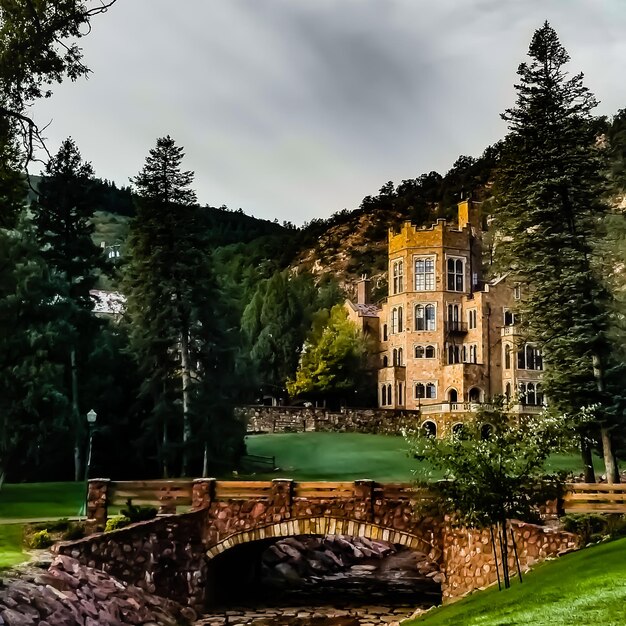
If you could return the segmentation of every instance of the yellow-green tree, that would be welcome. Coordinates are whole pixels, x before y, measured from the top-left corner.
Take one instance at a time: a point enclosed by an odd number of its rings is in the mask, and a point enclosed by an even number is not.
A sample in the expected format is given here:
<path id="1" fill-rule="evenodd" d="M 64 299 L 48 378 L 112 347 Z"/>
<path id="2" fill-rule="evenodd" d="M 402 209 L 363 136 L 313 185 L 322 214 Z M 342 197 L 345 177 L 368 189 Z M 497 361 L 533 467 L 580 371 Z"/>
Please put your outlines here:
<path id="1" fill-rule="evenodd" d="M 370 386 L 367 365 L 367 340 L 354 323 L 349 320 L 345 308 L 341 305 L 335 305 L 331 310 L 324 309 L 315 316 L 310 334 L 305 343 L 296 375 L 295 380 L 289 380 L 287 384 L 288 391 L 292 397 L 296 396 L 346 401 L 352 403 L 362 400 Z"/>

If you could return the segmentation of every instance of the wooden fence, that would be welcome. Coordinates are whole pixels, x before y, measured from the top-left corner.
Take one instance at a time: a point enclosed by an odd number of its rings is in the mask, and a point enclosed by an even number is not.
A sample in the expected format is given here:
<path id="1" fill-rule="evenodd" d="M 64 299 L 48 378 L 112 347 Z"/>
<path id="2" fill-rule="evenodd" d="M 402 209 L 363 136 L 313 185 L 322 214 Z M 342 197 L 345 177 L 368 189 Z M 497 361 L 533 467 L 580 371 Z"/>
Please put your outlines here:
<path id="1" fill-rule="evenodd" d="M 159 507 L 159 513 L 171 513 L 187 511 L 193 504 L 194 479 L 178 479 L 172 480 L 129 481 L 111 481 L 107 483 L 106 496 L 107 507 L 123 507 L 130 498 L 134 505 L 151 505 Z M 569 483 L 561 506 L 565 513 L 617 513 L 626 514 L 626 484 L 611 485 L 603 483 Z M 272 496 L 274 481 L 224 481 L 218 480 L 214 482 L 214 492 L 213 497 L 217 500 L 247 500 L 252 499 L 269 500 Z M 322 499 L 348 499 L 355 494 L 355 482 L 292 482 L 293 498 Z M 403 499 L 428 498 L 428 493 L 409 483 L 375 483 L 371 484 L 373 498 Z"/>
<path id="2" fill-rule="evenodd" d="M 591 513 L 611 513 L 626 514 L 626 484 L 586 483 L 569 483 L 567 487 L 567 492 L 563 500 L 563 508 L 566 513 L 584 514 Z"/>

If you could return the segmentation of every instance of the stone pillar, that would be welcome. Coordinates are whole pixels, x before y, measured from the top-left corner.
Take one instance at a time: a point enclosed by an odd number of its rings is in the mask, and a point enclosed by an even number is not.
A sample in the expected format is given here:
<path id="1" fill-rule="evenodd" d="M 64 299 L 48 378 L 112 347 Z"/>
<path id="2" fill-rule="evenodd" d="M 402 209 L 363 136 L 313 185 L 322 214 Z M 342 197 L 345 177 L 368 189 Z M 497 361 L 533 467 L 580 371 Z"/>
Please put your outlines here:
<path id="1" fill-rule="evenodd" d="M 195 510 L 206 508 L 212 503 L 215 497 L 216 479 L 214 478 L 201 478 L 193 480 L 192 499 L 192 509 Z"/>
<path id="2" fill-rule="evenodd" d="M 374 505 L 374 492 L 375 482 L 372 480 L 356 480 L 354 483 L 355 511 L 355 517 L 360 520 L 367 521 L 373 521 Z"/>
<path id="3" fill-rule="evenodd" d="M 274 511 L 273 515 L 275 522 L 290 518 L 292 513 L 293 491 L 293 479 L 272 479 L 271 504 Z"/>
<path id="4" fill-rule="evenodd" d="M 87 519 L 86 524 L 88 533 L 103 531 L 106 525 L 108 513 L 108 491 L 110 479 L 97 478 L 88 480 L 87 505 Z"/>

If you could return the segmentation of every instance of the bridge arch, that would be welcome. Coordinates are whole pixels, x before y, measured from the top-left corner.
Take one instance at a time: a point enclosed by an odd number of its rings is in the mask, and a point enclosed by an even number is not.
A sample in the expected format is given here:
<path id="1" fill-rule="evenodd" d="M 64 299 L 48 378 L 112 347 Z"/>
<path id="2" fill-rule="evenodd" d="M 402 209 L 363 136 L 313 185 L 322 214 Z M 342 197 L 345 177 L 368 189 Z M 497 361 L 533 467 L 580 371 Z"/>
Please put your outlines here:
<path id="1" fill-rule="evenodd" d="M 251 529 L 232 534 L 208 549 L 206 553 L 208 561 L 236 545 L 273 538 L 284 538 L 293 536 L 312 535 L 340 535 L 364 537 L 369 539 L 385 541 L 423 552 L 433 561 L 440 562 L 442 555 L 440 550 L 434 545 L 435 537 L 433 536 L 430 542 L 424 538 L 407 532 L 396 530 L 372 523 L 335 517 L 323 516 L 318 517 L 296 518 L 271 524 L 258 526 Z"/>

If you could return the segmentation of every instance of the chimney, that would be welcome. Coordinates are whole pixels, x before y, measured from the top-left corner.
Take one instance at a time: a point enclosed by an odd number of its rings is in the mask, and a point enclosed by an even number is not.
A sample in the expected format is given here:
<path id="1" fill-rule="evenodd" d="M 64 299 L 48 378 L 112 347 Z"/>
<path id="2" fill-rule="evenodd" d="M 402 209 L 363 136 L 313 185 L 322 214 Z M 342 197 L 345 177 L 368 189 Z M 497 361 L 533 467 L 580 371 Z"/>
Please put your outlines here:
<path id="1" fill-rule="evenodd" d="M 371 303 L 371 281 L 364 274 L 357 283 L 357 304 L 362 305 L 366 305 Z"/>
<path id="2" fill-rule="evenodd" d="M 461 231 L 468 224 L 472 226 L 475 231 L 482 231 L 482 221 L 479 204 L 475 203 L 470 199 L 465 199 L 458 203 L 458 226 Z"/>

